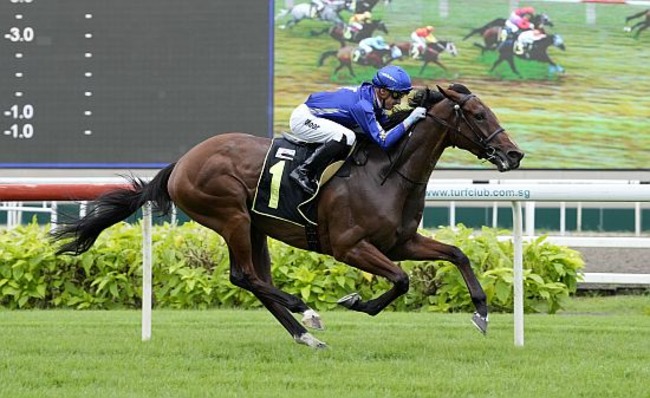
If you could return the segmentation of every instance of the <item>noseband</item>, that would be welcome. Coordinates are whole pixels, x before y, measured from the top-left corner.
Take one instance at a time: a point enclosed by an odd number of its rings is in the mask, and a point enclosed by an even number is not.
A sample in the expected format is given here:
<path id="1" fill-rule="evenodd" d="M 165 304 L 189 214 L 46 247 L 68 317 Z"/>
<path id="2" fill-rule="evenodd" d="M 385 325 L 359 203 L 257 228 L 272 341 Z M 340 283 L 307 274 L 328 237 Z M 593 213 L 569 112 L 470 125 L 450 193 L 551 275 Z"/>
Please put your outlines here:
<path id="1" fill-rule="evenodd" d="M 446 121 L 427 111 L 427 116 L 431 118 L 438 123 L 446 127 L 455 134 L 450 135 L 450 140 L 452 147 L 457 147 L 458 136 L 461 132 L 461 122 L 465 122 L 468 126 L 474 135 L 474 137 L 464 137 L 476 145 L 483 149 L 486 159 L 490 160 L 496 155 L 496 149 L 489 144 L 495 137 L 505 130 L 501 127 L 497 128 L 496 130 L 486 137 L 484 137 L 479 127 L 472 121 L 467 118 L 463 107 L 471 99 L 477 97 L 473 94 L 467 94 L 455 103 L 453 107 L 455 115 L 455 125 L 453 126 Z"/>

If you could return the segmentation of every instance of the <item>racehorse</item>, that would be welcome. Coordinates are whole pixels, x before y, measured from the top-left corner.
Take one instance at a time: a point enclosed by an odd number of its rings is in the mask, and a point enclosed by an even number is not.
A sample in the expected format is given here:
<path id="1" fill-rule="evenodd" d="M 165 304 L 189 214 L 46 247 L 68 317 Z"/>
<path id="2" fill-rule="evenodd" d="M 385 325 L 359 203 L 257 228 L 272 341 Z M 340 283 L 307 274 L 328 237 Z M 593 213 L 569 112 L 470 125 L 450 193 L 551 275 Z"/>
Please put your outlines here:
<path id="1" fill-rule="evenodd" d="M 318 248 L 312 249 L 358 269 L 388 279 L 393 287 L 376 298 L 365 301 L 356 292 L 344 297 L 338 303 L 346 308 L 375 316 L 409 289 L 409 275 L 394 262 L 409 260 L 422 261 L 444 260 L 456 265 L 464 279 L 476 310 L 471 320 L 482 333 L 486 333 L 488 324 L 486 296 L 471 267 L 468 257 L 456 247 L 436 241 L 417 232 L 424 209 L 427 184 L 438 160 L 447 147 L 458 147 L 492 163 L 501 171 L 517 169 L 524 154 L 503 130 L 492 110 L 463 85 L 455 84 L 437 92 L 425 88 L 418 91 L 409 105 L 426 107 L 428 116 L 419 122 L 387 152 L 370 142 L 357 148 L 363 154 L 355 161 L 347 160 L 347 172 L 335 176 L 317 192 Z M 273 285 L 267 236 L 302 249 L 309 248 L 304 227 L 250 211 L 252 203 L 271 139 L 240 133 L 227 133 L 212 137 L 198 144 L 179 159 L 158 172 L 149 183 L 133 177 L 130 189 L 111 190 L 95 201 L 92 210 L 80 220 L 61 225 L 54 235 L 55 240 L 73 238 L 58 248 L 58 253 L 79 254 L 88 251 L 102 231 L 126 218 L 147 202 L 153 202 L 156 211 L 169 212 L 173 203 L 192 219 L 222 236 L 229 249 L 230 282 L 252 292 L 298 343 L 322 349 L 327 345 L 313 336 L 305 327 L 323 328 L 322 318 L 298 297 L 286 293 Z M 411 111 L 405 110 L 392 115 L 388 128 L 404 119 Z M 303 314 L 303 326 L 291 313 Z"/>
<path id="2" fill-rule="evenodd" d="M 441 40 L 436 43 L 428 45 L 423 53 L 416 58 L 423 61 L 423 63 L 419 73 L 421 75 L 429 63 L 433 63 L 437 65 L 445 71 L 448 69 L 439 60 L 439 55 L 443 52 L 447 51 L 453 56 L 459 54 L 454 42 Z M 394 45 L 398 47 L 403 54 L 412 54 L 412 50 L 413 43 L 408 41 L 396 42 Z"/>
<path id="3" fill-rule="evenodd" d="M 311 30 L 311 36 L 317 36 L 327 32 L 335 40 L 339 41 L 342 47 L 346 45 L 346 41 L 357 43 L 364 39 L 371 37 L 376 29 L 388 34 L 388 29 L 382 20 L 374 20 L 362 25 L 362 29 L 356 32 L 354 32 L 350 38 L 346 38 L 345 35 L 347 25 L 343 24 L 344 25 L 338 24 L 324 29 L 320 31 Z"/>
<path id="4" fill-rule="evenodd" d="M 290 14 L 291 18 L 285 25 L 279 25 L 280 29 L 293 28 L 296 24 L 305 19 L 318 19 L 336 24 L 343 24 L 344 22 L 339 13 L 346 9 L 351 10 L 352 0 L 342 0 L 324 6 L 323 11 L 322 9 L 315 18 L 315 10 L 312 4 L 308 3 L 301 3 L 296 5 L 289 9 L 282 9 L 274 19 L 277 20 L 286 16 Z"/>
<path id="5" fill-rule="evenodd" d="M 351 65 L 354 63 L 354 54 L 359 48 L 355 46 L 345 46 L 335 50 L 327 51 L 322 53 L 319 59 L 318 64 L 319 67 L 323 65 L 325 60 L 334 55 L 340 63 L 334 70 L 333 74 L 337 74 L 342 68 L 346 67 L 350 73 L 351 76 L 356 76 Z M 364 57 L 355 62 L 360 65 L 371 66 L 378 69 L 388 64 L 394 59 L 401 57 L 401 51 L 395 53 L 395 46 L 388 50 L 379 50 L 375 49 Z"/>
<path id="6" fill-rule="evenodd" d="M 632 20 L 640 17 L 644 17 L 644 19 L 630 27 L 627 26 L 623 29 L 627 32 L 631 32 L 638 29 L 634 35 L 635 38 L 638 38 L 641 32 L 649 28 L 650 26 L 650 9 L 648 9 L 626 17 L 626 23 Z"/>
<path id="7" fill-rule="evenodd" d="M 547 49 L 552 45 L 564 51 L 565 49 L 564 40 L 560 35 L 552 34 L 533 42 L 532 48 L 528 52 L 521 54 L 515 54 L 514 49 L 514 40 L 505 41 L 499 48 L 499 56 L 489 71 L 493 72 L 497 65 L 504 61 L 508 62 L 512 71 L 520 77 L 522 77 L 514 63 L 514 56 L 524 59 L 527 59 L 549 64 L 549 72 L 564 72 L 563 68 L 552 60 L 547 53 Z"/>
<path id="8" fill-rule="evenodd" d="M 475 34 L 479 34 L 483 37 L 484 44 L 476 43 L 475 41 L 474 45 L 480 48 L 482 54 L 487 51 L 496 50 L 499 45 L 504 39 L 502 35 L 503 28 L 507 19 L 501 18 L 497 18 L 480 27 L 473 30 L 462 39 L 465 40 Z M 553 27 L 554 25 L 549 16 L 544 13 L 540 13 L 533 16 L 531 23 L 538 29 L 548 26 Z"/>

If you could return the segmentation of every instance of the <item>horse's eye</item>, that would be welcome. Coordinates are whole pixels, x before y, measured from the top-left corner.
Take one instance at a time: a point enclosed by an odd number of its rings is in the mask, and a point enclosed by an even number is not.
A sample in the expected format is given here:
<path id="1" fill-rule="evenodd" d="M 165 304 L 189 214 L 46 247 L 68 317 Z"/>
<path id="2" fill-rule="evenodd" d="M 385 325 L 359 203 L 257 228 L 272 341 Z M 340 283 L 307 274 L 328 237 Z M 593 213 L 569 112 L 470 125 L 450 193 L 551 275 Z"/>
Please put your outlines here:
<path id="1" fill-rule="evenodd" d="M 485 113 L 481 112 L 475 115 L 475 119 L 479 121 L 481 121 L 485 120 L 486 116 Z"/>

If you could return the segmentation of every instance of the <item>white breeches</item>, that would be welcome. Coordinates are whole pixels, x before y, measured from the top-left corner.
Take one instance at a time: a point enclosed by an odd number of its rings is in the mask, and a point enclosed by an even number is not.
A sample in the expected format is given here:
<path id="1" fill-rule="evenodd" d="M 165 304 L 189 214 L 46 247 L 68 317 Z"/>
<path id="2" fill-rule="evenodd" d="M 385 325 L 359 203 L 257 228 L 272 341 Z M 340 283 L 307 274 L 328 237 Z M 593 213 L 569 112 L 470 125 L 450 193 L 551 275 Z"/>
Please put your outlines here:
<path id="1" fill-rule="evenodd" d="M 331 120 L 314 116 L 307 105 L 301 103 L 292 113 L 290 119 L 290 126 L 292 135 L 300 140 L 311 143 L 325 143 L 333 140 L 338 141 L 342 141 L 342 137 L 346 137 L 346 142 L 349 146 L 353 145 L 356 139 L 355 133 L 351 130 Z"/>
<path id="2" fill-rule="evenodd" d="M 411 37 L 411 40 L 415 43 L 418 48 L 426 48 L 427 43 L 426 42 L 425 38 L 422 37 L 417 35 L 417 33 L 413 32 L 410 37 Z"/>

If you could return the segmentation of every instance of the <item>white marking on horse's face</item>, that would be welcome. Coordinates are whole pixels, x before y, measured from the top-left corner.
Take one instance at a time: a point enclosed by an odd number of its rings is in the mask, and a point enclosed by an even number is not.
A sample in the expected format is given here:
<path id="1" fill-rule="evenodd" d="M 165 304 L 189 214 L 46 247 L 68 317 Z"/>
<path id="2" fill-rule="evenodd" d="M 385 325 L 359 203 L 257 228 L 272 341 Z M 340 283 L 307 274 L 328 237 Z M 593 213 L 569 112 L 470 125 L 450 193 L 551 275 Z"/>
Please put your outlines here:
<path id="1" fill-rule="evenodd" d="M 457 48 L 454 43 L 450 42 L 448 42 L 446 46 L 446 51 L 450 53 L 453 56 L 457 56 L 458 52 Z"/>

